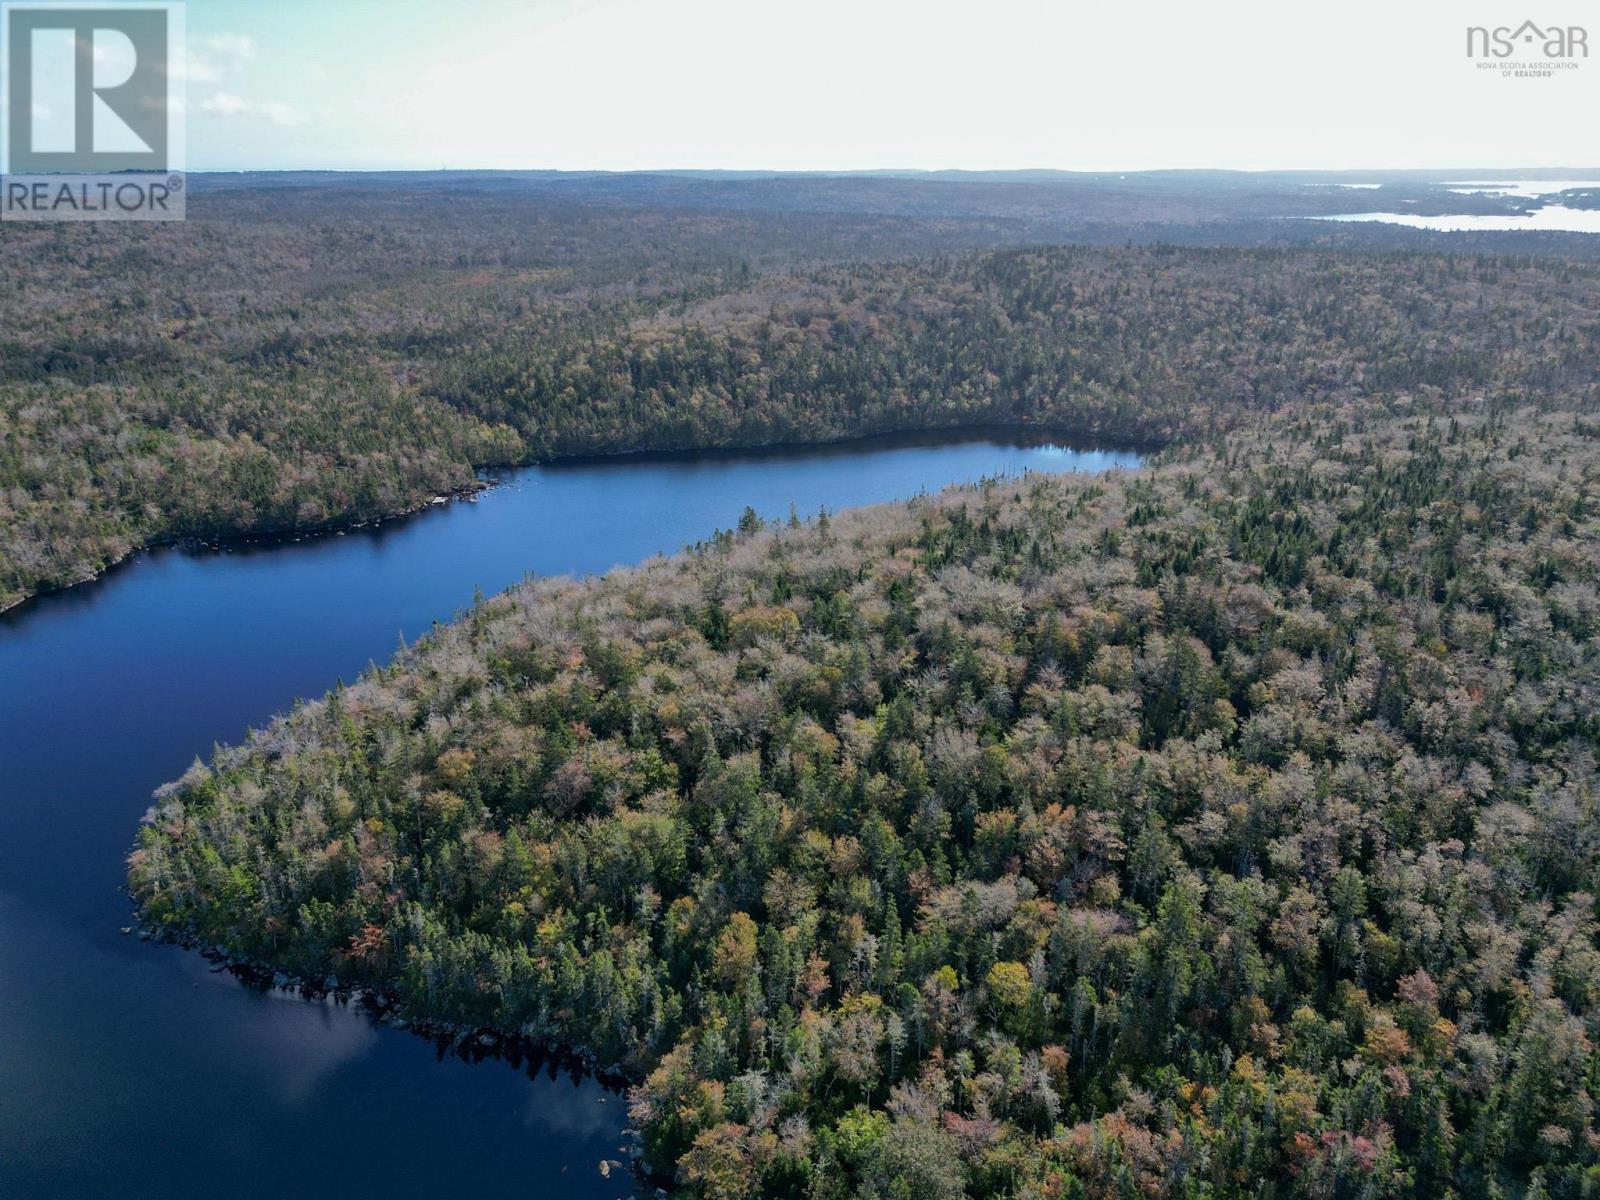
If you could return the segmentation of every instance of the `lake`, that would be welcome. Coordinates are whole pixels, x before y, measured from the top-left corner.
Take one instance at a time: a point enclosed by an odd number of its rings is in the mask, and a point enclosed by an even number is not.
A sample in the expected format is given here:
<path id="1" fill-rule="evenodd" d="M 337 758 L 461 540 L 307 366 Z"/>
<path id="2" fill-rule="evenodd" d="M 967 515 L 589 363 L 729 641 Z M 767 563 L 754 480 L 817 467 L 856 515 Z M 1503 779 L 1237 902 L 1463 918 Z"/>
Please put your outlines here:
<path id="1" fill-rule="evenodd" d="M 1392 211 L 1368 211 L 1319 217 L 1323 220 L 1391 223 L 1416 228 L 1450 232 L 1479 231 L 1554 231 L 1600 233 L 1600 210 L 1576 208 L 1554 202 L 1545 202 L 1526 211 L 1511 213 L 1440 214 L 1432 215 Z M 1446 194 L 1479 195 L 1535 200 L 1571 189 L 1600 187 L 1600 180 L 1491 180 L 1487 181 L 1456 181 L 1438 185 Z M 1343 187 L 1379 190 L 1382 184 L 1347 184 Z"/>
<path id="2" fill-rule="evenodd" d="M 195 954 L 119 934 L 132 915 L 122 890 L 124 857 L 153 788 L 299 698 L 318 695 L 470 603 L 475 586 L 492 594 L 528 574 L 587 573 L 643 559 L 732 526 L 747 503 L 771 518 L 877 502 L 995 474 L 1137 467 L 1138 454 L 1020 443 L 1014 434 L 901 437 L 802 450 L 631 457 L 509 471 L 475 502 L 457 501 L 372 529 L 294 542 L 197 552 L 171 548 L 142 553 L 97 582 L 39 599 L 0 618 L 0 1168 L 0 1195 L 35 1198 L 236 1197 L 617 1197 L 632 1190 L 626 1170 L 601 1175 L 601 1160 L 624 1160 L 625 1099 L 590 1080 L 493 1061 L 470 1064 L 339 1004 L 245 987 Z"/>
<path id="3" fill-rule="evenodd" d="M 1337 215 L 1318 218 L 1335 221 L 1372 221 L 1440 231 L 1552 231 L 1600 233 L 1600 210 L 1574 208 L 1551 204 L 1520 214 L 1448 214 L 1430 215 L 1390 212 L 1369 212 Z"/>

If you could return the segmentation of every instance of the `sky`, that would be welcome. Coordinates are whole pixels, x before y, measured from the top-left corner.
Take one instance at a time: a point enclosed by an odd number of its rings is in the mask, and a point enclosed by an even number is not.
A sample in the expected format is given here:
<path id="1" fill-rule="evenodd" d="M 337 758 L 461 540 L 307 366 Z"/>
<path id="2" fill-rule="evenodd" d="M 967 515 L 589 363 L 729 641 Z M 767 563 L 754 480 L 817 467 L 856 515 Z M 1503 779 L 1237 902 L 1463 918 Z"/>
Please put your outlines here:
<path id="1" fill-rule="evenodd" d="M 187 143 L 189 169 L 394 168 L 726 169 L 1023 168 L 1118 170 L 1169 168 L 1301 169 L 1600 166 L 1600 5 L 1559 0 L 1210 0 L 960 0 L 218 0 L 188 0 Z M 1533 15 L 1546 24 L 1587 25 L 1596 56 L 1553 78 L 1508 78 L 1467 58 L 1467 25 L 1517 25 Z"/>

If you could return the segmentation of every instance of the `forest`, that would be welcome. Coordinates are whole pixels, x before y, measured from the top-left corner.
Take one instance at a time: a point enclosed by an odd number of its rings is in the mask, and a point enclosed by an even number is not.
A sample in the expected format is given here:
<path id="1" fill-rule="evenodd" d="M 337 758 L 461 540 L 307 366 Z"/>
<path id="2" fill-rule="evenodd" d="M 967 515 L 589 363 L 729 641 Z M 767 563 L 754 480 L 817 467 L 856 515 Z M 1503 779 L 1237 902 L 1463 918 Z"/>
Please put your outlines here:
<path id="1" fill-rule="evenodd" d="M 1002 478 L 873 509 L 742 521 L 680 552 L 590 579 L 536 579 L 472 605 L 358 679 L 296 706 L 158 790 L 126 863 L 142 929 L 261 969 L 376 995 L 393 1018 L 585 1053 L 625 1074 L 641 1184 L 689 1200 L 1596 1200 L 1600 1185 L 1600 243 L 1577 234 L 1452 234 L 1311 220 L 1347 207 L 1346 178 L 1209 172 L 1081 177 L 439 174 L 197 176 L 183 226 L 0 226 L 0 609 L 89 577 L 148 544 L 324 529 L 397 515 L 517 464 L 638 450 L 746 446 L 982 425 L 1151 451 L 1139 472 Z M 1515 212 L 1516 197 L 1444 195 L 1438 182 L 1396 172 L 1381 194 L 1409 211 Z"/>
<path id="2" fill-rule="evenodd" d="M 1583 366 L 1597 283 L 1592 259 L 1549 253 L 1579 235 L 1515 236 L 1540 256 L 1420 253 L 1434 235 L 1273 218 L 1336 208 L 1329 184 L 1154 176 L 1138 181 L 976 183 L 882 179 L 468 178 L 451 175 L 347 183 L 266 177 L 202 181 L 191 203 L 194 219 L 178 227 L 18 226 L 0 228 L 0 290 L 9 316 L 0 334 L 0 610 L 39 591 L 82 581 L 149 543 L 314 530 L 396 515 L 473 486 L 483 470 L 574 455 L 840 439 L 879 432 L 1004 424 L 1085 438 L 1159 444 L 1281 406 L 1289 396 L 1361 396 L 1375 389 L 1516 387 L 1547 395 Z"/>
<path id="3" fill-rule="evenodd" d="M 909 502 L 768 525 L 755 514 L 681 553 L 587 580 L 535 579 L 473 607 L 352 684 L 303 704 L 158 792 L 128 866 L 145 922 L 296 973 L 383 989 L 404 1012 L 588 1048 L 627 1069 L 648 1180 L 686 1197 L 943 1197 L 1576 1200 L 1600 1193 L 1600 775 L 1600 405 L 1592 285 L 1582 270 L 1507 262 L 1061 251 L 915 266 L 955 294 L 898 301 L 935 328 L 945 305 L 989 304 L 1017 373 L 995 383 L 1013 403 L 1072 360 L 1102 413 L 1174 439 L 1139 473 L 997 479 Z M 762 303 L 747 316 L 710 303 L 692 319 L 778 379 L 796 377 Z M 899 275 L 867 272 L 857 284 L 829 275 L 825 304 L 871 306 Z M 1229 391 L 1208 405 L 1183 375 L 1210 360 Z M 902 311 L 892 328 L 914 347 L 917 323 Z M 1103 377 L 1117 346 L 1130 378 Z M 633 337 L 683 338 L 647 322 Z"/>

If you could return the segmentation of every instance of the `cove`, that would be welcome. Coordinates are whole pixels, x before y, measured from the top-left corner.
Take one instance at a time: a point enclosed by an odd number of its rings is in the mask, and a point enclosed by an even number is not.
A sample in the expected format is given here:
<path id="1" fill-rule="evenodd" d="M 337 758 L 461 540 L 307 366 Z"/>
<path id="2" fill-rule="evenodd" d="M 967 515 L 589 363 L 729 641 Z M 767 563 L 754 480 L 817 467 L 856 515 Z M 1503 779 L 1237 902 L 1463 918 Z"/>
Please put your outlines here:
<path id="1" fill-rule="evenodd" d="M 1139 454 L 1024 442 L 1014 434 L 966 432 L 749 453 L 642 455 L 508 471 L 474 502 L 453 502 L 371 529 L 291 543 L 240 545 L 202 554 L 171 547 L 139 554 L 97 582 L 37 599 L 0 618 L 0 1195 L 36 1197 L 504 1197 L 617 1197 L 631 1190 L 630 1174 L 598 1167 L 622 1159 L 625 1100 L 593 1080 L 493 1061 L 470 1064 L 339 1004 L 245 987 L 195 954 L 120 935 L 130 919 L 122 863 L 152 789 L 292 703 L 348 679 L 470 603 L 476 588 L 492 594 L 528 574 L 591 573 L 672 550 L 734 524 L 747 504 L 769 518 L 879 502 L 997 474 L 1137 467 Z"/>

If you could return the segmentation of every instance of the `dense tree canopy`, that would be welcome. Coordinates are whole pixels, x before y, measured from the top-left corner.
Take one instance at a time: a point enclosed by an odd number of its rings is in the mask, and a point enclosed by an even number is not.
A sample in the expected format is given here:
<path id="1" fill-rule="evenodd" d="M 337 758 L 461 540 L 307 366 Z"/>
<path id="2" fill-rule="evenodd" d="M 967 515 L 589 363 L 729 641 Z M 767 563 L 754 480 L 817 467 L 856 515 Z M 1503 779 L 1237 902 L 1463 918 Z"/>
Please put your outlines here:
<path id="1" fill-rule="evenodd" d="M 474 469 L 567 455 L 829 439 L 900 430 L 1007 422 L 1086 436 L 1162 441 L 1176 433 L 1217 429 L 1293 397 L 1334 397 L 1422 387 L 1556 394 L 1582 366 L 1596 333 L 1596 266 L 1568 261 L 1296 250 L 1142 248 L 972 251 L 1037 229 L 940 219 L 633 208 L 386 191 L 323 194 L 308 188 L 197 203 L 198 218 L 179 228 L 8 225 L 0 233 L 0 290 L 9 314 L 0 335 L 0 609 L 38 590 L 79 581 L 148 542 L 321 527 L 397 514 L 474 483 Z"/>
<path id="2" fill-rule="evenodd" d="M 1600 729 L 1600 251 L 1576 234 L 1492 235 L 1416 231 L 1296 220 L 1348 204 L 1326 181 L 1184 173 L 1087 180 L 468 176 L 206 179 L 183 227 L 0 225 L 0 609 L 163 540 L 321 527 L 401 513 L 500 465 L 614 451 L 742 445 L 993 424 L 1164 448 L 1147 470 L 1098 478 L 1010 478 L 903 504 L 769 527 L 755 514 L 685 553 L 589 581 L 540 580 L 485 601 L 349 687 L 302 706 L 160 791 L 129 862 L 145 921 L 284 970 L 382 989 L 406 1013 L 591 1048 L 633 1075 L 632 1107 L 655 1181 L 698 1197 L 1361 1198 L 1588 1200 L 1600 1194 L 1600 856 L 1596 760 Z M 1390 178 L 1386 194 L 1417 211 L 1510 211 L 1523 203 Z"/>
<path id="3" fill-rule="evenodd" d="M 1596 749 L 1600 734 L 1600 437 L 1592 336 L 1578 337 L 1587 285 L 1504 263 L 1217 258 L 1231 281 L 1211 294 L 1192 280 L 1210 261 L 1147 251 L 1109 260 L 1072 253 L 915 268 L 971 287 L 1021 329 L 1081 321 L 1118 346 L 1135 379 L 1105 396 L 1150 395 L 1148 411 L 1185 436 L 1149 470 L 1105 477 L 1028 477 L 767 529 L 755 517 L 685 553 L 587 581 L 537 580 L 480 604 L 352 685 L 299 708 L 159 793 L 129 866 L 145 919 L 295 970 L 387 987 L 406 1010 L 588 1046 L 636 1073 L 633 1110 L 657 1178 L 703 1197 L 1587 1197 L 1600 1187 L 1600 951 Z M 1197 338 L 1240 410 L 1220 436 L 1153 384 L 1198 397 L 1174 367 Z M 1167 287 L 1176 294 L 1160 327 L 1133 320 Z M 1348 330 L 1372 332 L 1353 361 Z"/>

